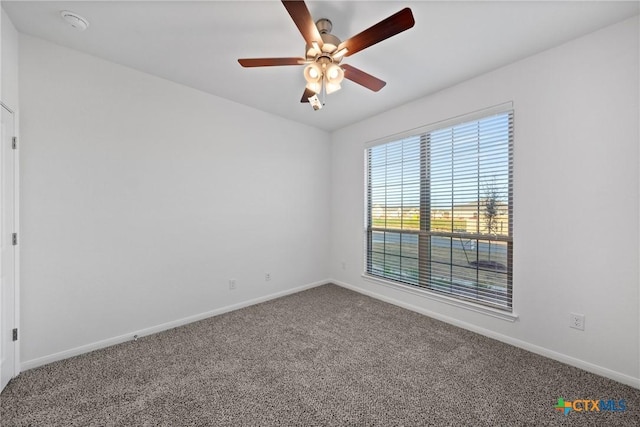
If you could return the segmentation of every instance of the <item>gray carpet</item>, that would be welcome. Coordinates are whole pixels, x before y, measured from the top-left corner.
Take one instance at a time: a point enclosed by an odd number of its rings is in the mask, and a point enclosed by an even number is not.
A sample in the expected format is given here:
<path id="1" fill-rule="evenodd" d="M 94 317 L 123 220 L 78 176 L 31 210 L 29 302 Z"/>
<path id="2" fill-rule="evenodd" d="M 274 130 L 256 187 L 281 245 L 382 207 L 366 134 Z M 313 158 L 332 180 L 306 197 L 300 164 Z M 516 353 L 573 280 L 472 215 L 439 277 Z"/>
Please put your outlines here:
<path id="1" fill-rule="evenodd" d="M 11 382 L 0 396 L 0 423 L 5 426 L 184 426 L 355 425 L 404 426 L 637 425 L 640 420 L 640 390 L 621 384 L 333 285 L 327 285 L 143 338 L 27 371 Z M 626 399 L 626 412 L 572 412 L 565 416 L 553 408 L 558 399 Z"/>

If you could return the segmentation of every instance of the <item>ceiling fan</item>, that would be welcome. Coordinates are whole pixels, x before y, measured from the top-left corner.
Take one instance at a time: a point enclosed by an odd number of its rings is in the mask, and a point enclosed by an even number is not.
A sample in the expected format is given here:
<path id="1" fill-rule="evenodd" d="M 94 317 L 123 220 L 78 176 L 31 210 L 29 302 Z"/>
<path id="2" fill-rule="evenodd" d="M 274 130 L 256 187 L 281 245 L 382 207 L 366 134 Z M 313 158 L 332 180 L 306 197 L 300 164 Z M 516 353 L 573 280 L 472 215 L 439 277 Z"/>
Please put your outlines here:
<path id="1" fill-rule="evenodd" d="M 345 64 L 340 65 L 343 58 L 349 56 L 413 27 L 415 23 L 410 7 L 403 9 L 345 41 L 341 41 L 331 33 L 332 25 L 330 20 L 323 18 L 314 23 L 310 13 L 304 1 L 291 1 L 281 0 L 306 42 L 306 50 L 305 57 L 257 58 L 237 59 L 242 67 L 254 67 L 300 65 L 305 65 L 304 76 L 307 83 L 301 102 L 310 102 L 315 110 L 322 107 L 317 95 L 322 92 L 328 94 L 332 93 L 341 88 L 340 83 L 345 78 L 376 92 L 386 86 L 385 82 L 355 67 Z"/>

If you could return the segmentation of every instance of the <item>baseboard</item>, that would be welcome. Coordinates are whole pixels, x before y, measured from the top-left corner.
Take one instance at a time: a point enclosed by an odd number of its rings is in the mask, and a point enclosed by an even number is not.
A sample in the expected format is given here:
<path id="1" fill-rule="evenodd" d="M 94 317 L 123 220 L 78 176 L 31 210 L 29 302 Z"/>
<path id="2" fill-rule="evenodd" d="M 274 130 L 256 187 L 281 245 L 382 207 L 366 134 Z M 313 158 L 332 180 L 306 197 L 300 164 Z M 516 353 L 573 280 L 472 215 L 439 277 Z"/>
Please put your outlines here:
<path id="1" fill-rule="evenodd" d="M 410 310 L 488 337 L 540 355 L 584 370 L 613 380 L 635 388 L 640 389 L 640 379 L 597 365 L 524 341 L 505 335 L 447 316 L 392 298 L 352 285 L 333 279 L 329 282 L 385 302 Z"/>
<path id="2" fill-rule="evenodd" d="M 208 318 L 285 296 L 293 294 L 309 289 L 329 283 L 329 279 L 312 283 L 234 304 L 191 316 L 143 329 L 129 332 L 125 334 L 73 348 L 56 353 L 34 359 L 22 362 L 20 366 L 21 372 L 54 362 L 72 357 L 132 340 L 134 336 L 143 337 Z"/>

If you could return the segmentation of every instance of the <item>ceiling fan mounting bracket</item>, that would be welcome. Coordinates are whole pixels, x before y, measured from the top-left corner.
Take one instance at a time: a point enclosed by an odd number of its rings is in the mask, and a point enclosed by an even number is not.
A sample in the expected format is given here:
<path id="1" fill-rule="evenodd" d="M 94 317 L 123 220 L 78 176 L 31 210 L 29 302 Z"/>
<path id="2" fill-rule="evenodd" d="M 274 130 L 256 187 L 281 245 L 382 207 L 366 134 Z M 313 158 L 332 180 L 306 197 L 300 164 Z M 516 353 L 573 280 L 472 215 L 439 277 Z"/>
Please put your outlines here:
<path id="1" fill-rule="evenodd" d="M 329 32 L 332 30 L 332 24 L 330 20 L 326 18 L 322 18 L 315 22 L 321 38 L 322 46 L 318 43 L 306 45 L 306 60 L 313 62 L 324 62 L 328 59 L 331 63 L 340 63 L 343 57 L 333 57 L 333 54 L 338 50 L 338 46 L 341 44 L 341 40 Z"/>

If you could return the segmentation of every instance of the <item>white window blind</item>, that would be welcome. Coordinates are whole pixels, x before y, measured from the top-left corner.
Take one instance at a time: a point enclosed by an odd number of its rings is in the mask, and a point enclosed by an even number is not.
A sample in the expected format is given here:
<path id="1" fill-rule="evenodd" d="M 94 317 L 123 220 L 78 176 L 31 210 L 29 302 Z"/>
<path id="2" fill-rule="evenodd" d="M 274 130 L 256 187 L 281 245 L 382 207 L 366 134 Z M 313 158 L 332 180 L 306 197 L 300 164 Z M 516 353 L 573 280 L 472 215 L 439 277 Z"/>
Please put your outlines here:
<path id="1" fill-rule="evenodd" d="M 512 221 L 513 113 L 509 111 L 438 129 L 434 129 L 367 149 L 367 274 L 507 310 L 511 310 L 512 290 Z"/>

